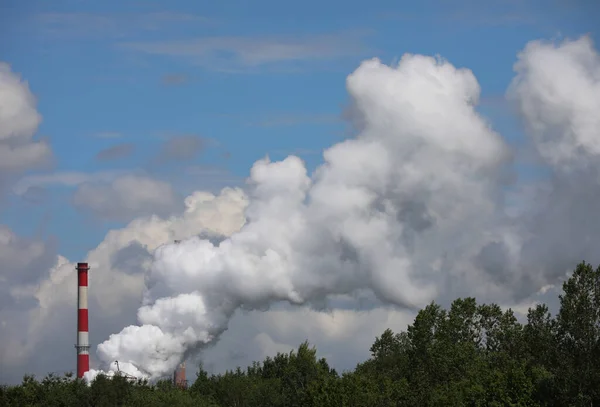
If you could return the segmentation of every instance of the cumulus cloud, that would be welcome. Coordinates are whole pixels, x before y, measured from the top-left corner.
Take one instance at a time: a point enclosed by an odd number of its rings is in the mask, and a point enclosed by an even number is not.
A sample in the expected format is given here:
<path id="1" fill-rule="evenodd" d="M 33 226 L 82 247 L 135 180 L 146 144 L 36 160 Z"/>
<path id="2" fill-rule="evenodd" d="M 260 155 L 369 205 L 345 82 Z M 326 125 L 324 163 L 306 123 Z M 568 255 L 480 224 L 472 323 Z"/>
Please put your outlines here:
<path id="1" fill-rule="evenodd" d="M 23 81 L 17 73 L 13 72 L 8 64 L 0 61 L 0 188 L 6 183 L 8 178 L 15 175 L 48 163 L 52 156 L 49 144 L 45 141 L 37 141 L 33 138 L 42 120 L 41 116 L 36 109 L 36 99 L 30 90 L 27 82 Z"/>
<path id="2" fill-rule="evenodd" d="M 144 176 L 134 175 L 124 175 L 113 180 L 109 183 L 85 183 L 79 186 L 75 192 L 72 200 L 74 205 L 79 208 L 90 212 L 104 219 L 125 220 L 140 216 L 155 214 L 162 215 L 170 214 L 179 207 L 175 192 L 169 183 Z"/>

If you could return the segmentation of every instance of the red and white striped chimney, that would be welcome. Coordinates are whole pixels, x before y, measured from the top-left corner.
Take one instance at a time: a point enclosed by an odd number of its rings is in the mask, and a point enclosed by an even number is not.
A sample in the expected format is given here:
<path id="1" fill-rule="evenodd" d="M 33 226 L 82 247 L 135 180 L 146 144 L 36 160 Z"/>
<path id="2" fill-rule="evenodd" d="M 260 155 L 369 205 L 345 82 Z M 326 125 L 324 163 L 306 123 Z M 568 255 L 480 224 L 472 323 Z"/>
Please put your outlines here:
<path id="1" fill-rule="evenodd" d="M 77 343 L 75 346 L 77 350 L 77 378 L 83 378 L 85 372 L 89 371 L 89 351 L 90 347 L 89 343 L 88 320 L 88 263 L 77 263 L 78 285 L 78 306 L 77 335 Z"/>

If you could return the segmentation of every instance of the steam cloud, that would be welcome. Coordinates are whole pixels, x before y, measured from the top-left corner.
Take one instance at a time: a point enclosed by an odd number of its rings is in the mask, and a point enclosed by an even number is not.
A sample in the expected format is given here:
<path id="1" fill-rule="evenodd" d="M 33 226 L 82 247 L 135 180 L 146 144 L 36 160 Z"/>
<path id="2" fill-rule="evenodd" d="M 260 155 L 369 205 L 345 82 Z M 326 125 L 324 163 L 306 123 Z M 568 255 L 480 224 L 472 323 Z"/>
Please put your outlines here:
<path id="1" fill-rule="evenodd" d="M 537 161 L 549 175 L 544 182 L 528 187 L 512 176 L 515 153 L 476 110 L 481 89 L 471 70 L 454 68 L 448 61 L 419 55 L 405 55 L 396 66 L 386 66 L 376 59 L 365 61 L 347 79 L 347 87 L 360 128 L 358 136 L 335 145 L 324 151 L 324 163 L 310 176 L 300 158 L 291 156 L 277 163 L 266 159 L 255 162 L 250 174 L 250 199 L 243 228 L 217 243 L 197 237 L 159 247 L 147 277 L 143 305 L 138 311 L 139 326 L 128 326 L 98 346 L 97 355 L 108 366 L 117 359 L 129 374 L 158 378 L 172 371 L 185 357 L 218 340 L 238 308 L 263 309 L 280 300 L 295 304 L 317 304 L 334 295 L 369 290 L 382 302 L 413 309 L 434 300 L 447 301 L 460 295 L 484 296 L 491 301 L 523 298 L 552 283 L 583 256 L 591 261 L 598 257 L 592 249 L 600 236 L 600 221 L 592 215 L 600 196 L 598 174 L 600 147 L 600 57 L 588 37 L 559 44 L 532 42 L 519 54 L 508 95 L 523 117 Z"/>

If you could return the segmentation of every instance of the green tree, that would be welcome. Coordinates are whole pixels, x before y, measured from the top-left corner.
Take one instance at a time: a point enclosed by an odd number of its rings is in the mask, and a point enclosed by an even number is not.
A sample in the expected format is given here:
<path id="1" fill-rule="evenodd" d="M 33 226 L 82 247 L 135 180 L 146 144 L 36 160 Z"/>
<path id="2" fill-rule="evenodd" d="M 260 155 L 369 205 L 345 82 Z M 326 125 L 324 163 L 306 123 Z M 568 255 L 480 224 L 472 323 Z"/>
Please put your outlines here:
<path id="1" fill-rule="evenodd" d="M 563 285 L 563 294 L 559 295 L 560 303 L 560 310 L 557 316 L 556 329 L 557 344 L 560 352 L 557 358 L 557 368 L 556 384 L 560 392 L 560 396 L 563 401 L 583 406 L 600 405 L 600 282 L 600 268 L 595 269 L 589 264 L 583 261 L 576 268 L 572 275 Z"/>

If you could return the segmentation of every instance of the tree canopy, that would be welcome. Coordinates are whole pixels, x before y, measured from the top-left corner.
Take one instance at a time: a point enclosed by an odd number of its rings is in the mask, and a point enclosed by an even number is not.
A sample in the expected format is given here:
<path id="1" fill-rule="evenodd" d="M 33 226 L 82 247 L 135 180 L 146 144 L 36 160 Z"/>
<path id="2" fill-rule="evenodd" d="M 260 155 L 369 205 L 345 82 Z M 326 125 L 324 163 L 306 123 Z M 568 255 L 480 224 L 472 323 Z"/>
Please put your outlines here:
<path id="1" fill-rule="evenodd" d="M 246 407 L 257 406 L 357 406 L 515 406 L 600 406 L 600 270 L 582 261 L 564 284 L 558 314 L 553 316 L 546 305 L 539 304 L 529 310 L 526 323 L 519 323 L 512 310 L 502 310 L 497 304 L 478 304 L 474 298 L 456 299 L 447 310 L 434 303 L 419 311 L 413 323 L 403 332 L 395 333 L 388 329 L 376 338 L 370 349 L 371 357 L 351 371 L 340 373 L 330 367 L 326 359 L 318 358 L 315 348 L 304 342 L 296 350 L 269 357 L 246 368 L 211 375 L 201 368 L 194 383 L 187 389 L 178 388 L 168 381 L 151 384 L 145 381 L 133 382 L 123 377 L 110 378 L 99 376 L 91 385 L 67 375 L 63 377 L 49 375 L 41 381 L 27 375 L 19 386 L 0 386 L 0 406 L 224 406 Z"/>

